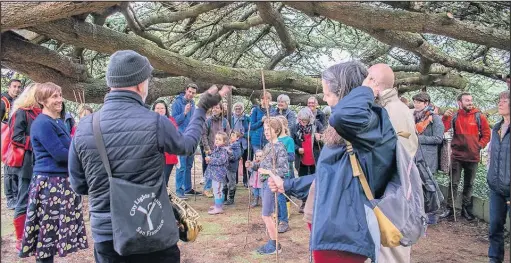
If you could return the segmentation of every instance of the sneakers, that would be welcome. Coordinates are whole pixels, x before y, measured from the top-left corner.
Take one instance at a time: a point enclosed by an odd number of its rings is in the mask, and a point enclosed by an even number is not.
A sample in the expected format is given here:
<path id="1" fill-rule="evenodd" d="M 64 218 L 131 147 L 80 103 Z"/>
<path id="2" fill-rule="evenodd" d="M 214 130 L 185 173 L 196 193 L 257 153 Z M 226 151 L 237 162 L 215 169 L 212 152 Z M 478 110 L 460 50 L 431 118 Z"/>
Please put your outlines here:
<path id="1" fill-rule="evenodd" d="M 213 209 L 209 210 L 208 213 L 208 214 L 212 215 L 219 214 L 223 213 L 223 208 L 215 206 L 214 205 Z"/>
<path id="2" fill-rule="evenodd" d="M 277 251 L 276 241 L 274 240 L 268 240 L 268 242 L 264 245 L 257 249 L 257 252 L 262 255 L 271 255 L 276 253 Z M 278 253 L 281 253 L 282 249 L 281 245 L 279 243 L 278 245 Z"/>
<path id="3" fill-rule="evenodd" d="M 208 197 L 206 198 L 210 198 L 214 197 L 213 193 L 209 190 L 204 190 L 203 192 L 204 196 Z"/>
<path id="4" fill-rule="evenodd" d="M 197 191 L 193 189 L 189 190 L 191 191 L 185 192 L 185 195 L 189 195 L 187 196 L 193 195 L 191 196 L 195 195 L 199 195 L 203 194 L 199 191 Z"/>
<path id="5" fill-rule="evenodd" d="M 283 221 L 279 223 L 278 228 L 278 233 L 284 233 L 290 230 L 290 228 L 287 222 L 283 222 Z"/>

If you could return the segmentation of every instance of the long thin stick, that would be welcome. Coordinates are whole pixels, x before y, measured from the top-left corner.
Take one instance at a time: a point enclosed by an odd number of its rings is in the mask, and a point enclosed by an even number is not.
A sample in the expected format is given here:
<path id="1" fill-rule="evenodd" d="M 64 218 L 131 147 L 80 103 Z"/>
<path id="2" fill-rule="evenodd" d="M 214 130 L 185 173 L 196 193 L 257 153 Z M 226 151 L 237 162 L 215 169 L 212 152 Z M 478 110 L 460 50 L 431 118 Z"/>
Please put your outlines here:
<path id="1" fill-rule="evenodd" d="M 278 193 L 276 192 L 274 193 L 275 203 L 275 215 L 276 215 L 275 220 L 275 224 L 276 244 L 276 262 L 278 263 L 279 262 L 278 243 Z M 272 167 L 273 171 L 276 171 L 276 164 L 275 151 L 274 147 L 273 142 L 269 141 L 270 144 L 272 152 Z M 261 76 L 263 91 L 263 100 L 265 97 L 266 92 L 265 85 L 264 72 L 262 68 L 261 71 Z M 269 109 L 270 105 L 267 105 L 266 109 L 268 120 L 269 121 L 270 120 L 270 116 Z"/>
<path id="2" fill-rule="evenodd" d="M 250 185 L 249 183 L 248 199 L 248 203 L 247 222 L 247 232 L 246 232 L 244 248 L 247 246 L 248 241 L 248 237 L 250 230 L 250 220 L 251 200 L 251 190 Z M 251 123 L 249 123 L 247 137 L 247 160 L 251 160 L 250 157 L 250 133 Z M 249 181 L 250 179 L 249 174 L 249 170 L 247 167 L 246 172 L 247 180 Z"/>
<path id="3" fill-rule="evenodd" d="M 454 222 L 456 222 L 456 212 L 454 195 L 453 182 L 452 168 L 451 149 L 450 150 L 451 144 L 449 140 L 448 143 L 448 157 L 449 155 L 448 163 L 450 182 L 451 193 L 452 203 L 453 214 L 454 218 Z"/>
<path id="4" fill-rule="evenodd" d="M 194 202 L 196 202 L 196 200 L 197 194 L 195 189 L 194 188 L 196 188 L 196 162 L 195 164 L 196 150 L 198 149 L 195 149 L 195 152 L 193 154 L 193 172 L 194 170 L 193 175 L 193 187 L 192 189 L 194 189 Z"/>

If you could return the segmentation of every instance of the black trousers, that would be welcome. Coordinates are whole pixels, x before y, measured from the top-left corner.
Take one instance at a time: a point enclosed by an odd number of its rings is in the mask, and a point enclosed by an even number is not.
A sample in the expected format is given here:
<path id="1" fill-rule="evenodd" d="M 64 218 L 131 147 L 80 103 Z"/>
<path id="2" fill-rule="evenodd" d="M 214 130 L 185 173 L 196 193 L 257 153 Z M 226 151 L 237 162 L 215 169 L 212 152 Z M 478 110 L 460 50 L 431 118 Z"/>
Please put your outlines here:
<path id="1" fill-rule="evenodd" d="M 29 200 L 29 189 L 31 181 L 31 179 L 24 178 L 20 176 L 19 175 L 16 179 L 18 180 L 18 193 L 16 206 L 14 212 L 14 218 L 16 218 L 22 215 L 26 214 L 27 209 Z"/>
<path id="2" fill-rule="evenodd" d="M 452 185 L 454 196 L 455 202 L 457 197 L 458 187 L 460 182 L 462 171 L 463 169 L 463 173 L 464 179 L 463 188 L 462 205 L 470 210 L 472 207 L 472 200 L 473 186 L 476 175 L 478 164 L 477 162 L 465 162 L 452 159 Z M 452 203 L 451 188 L 451 184 L 449 184 L 447 203 L 447 207 L 452 208 Z"/>
<path id="3" fill-rule="evenodd" d="M 300 177 L 313 174 L 315 173 L 315 165 L 308 166 L 301 163 L 300 164 L 298 172 L 298 176 Z M 301 200 L 303 201 L 302 206 L 304 205 L 307 199 L 307 197 Z"/>
<path id="4" fill-rule="evenodd" d="M 8 201 L 11 200 L 17 200 L 18 190 L 18 177 L 16 173 L 16 172 L 11 171 L 12 169 L 7 166 L 4 166 L 3 177 L 4 175 L 4 187 L 5 195 Z"/>
<path id="5" fill-rule="evenodd" d="M 164 250 L 151 253 L 143 254 L 138 254 L 126 256 L 120 256 L 114 249 L 113 245 L 113 241 L 104 241 L 106 242 L 94 243 L 94 255 L 96 263 L 180 263 L 180 251 L 177 245 L 175 245 L 169 248 Z"/>

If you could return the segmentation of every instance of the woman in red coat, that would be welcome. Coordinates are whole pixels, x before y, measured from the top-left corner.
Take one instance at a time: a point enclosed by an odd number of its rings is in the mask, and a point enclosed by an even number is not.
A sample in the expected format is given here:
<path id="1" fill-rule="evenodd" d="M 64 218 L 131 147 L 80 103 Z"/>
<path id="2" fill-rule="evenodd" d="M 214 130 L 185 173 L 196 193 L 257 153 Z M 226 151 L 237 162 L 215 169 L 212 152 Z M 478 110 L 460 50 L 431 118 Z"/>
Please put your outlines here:
<path id="1" fill-rule="evenodd" d="M 166 185 L 168 186 L 169 178 L 174 166 L 178 163 L 178 160 L 177 155 L 173 155 L 171 154 L 165 153 L 165 162 L 164 175 Z M 153 104 L 152 109 L 154 111 L 158 113 L 163 116 L 163 115 L 167 117 L 173 123 L 177 130 L 177 124 L 173 117 L 171 117 L 169 113 L 168 106 L 163 100 L 158 100 Z"/>

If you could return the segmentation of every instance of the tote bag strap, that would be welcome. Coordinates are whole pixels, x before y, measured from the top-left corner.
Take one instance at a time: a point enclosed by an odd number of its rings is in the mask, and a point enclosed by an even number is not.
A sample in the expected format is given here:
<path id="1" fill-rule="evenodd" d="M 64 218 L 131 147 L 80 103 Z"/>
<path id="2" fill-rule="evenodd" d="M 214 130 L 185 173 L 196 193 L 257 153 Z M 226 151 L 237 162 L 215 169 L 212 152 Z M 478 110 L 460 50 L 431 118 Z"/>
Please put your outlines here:
<path id="1" fill-rule="evenodd" d="M 105 168 L 109 178 L 109 181 L 112 176 L 112 174 L 110 164 L 108 159 L 106 150 L 101 130 L 100 125 L 100 115 L 101 111 L 98 111 L 98 112 L 92 115 L 93 121 L 93 132 L 97 149 L 98 149 L 102 162 Z"/>
<path id="2" fill-rule="evenodd" d="M 353 172 L 353 177 L 358 177 L 361 183 L 364 192 L 368 200 L 370 201 L 374 199 L 373 195 L 369 186 L 367 180 L 358 160 L 353 150 L 353 146 L 350 142 L 346 141 L 346 145 L 348 154 L 349 154 L 350 162 Z"/>

